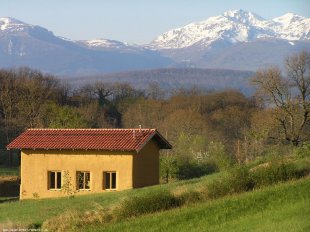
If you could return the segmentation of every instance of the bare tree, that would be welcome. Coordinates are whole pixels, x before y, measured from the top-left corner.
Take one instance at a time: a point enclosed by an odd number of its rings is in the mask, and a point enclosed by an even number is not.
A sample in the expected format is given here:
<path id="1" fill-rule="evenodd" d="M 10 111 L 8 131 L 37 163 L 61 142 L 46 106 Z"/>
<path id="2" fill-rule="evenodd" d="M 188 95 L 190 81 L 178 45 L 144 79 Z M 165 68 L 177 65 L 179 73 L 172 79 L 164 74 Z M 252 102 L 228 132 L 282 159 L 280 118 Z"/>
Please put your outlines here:
<path id="1" fill-rule="evenodd" d="M 286 59 L 287 77 L 283 77 L 280 70 L 275 67 L 270 68 L 266 70 L 259 70 L 253 80 L 253 82 L 256 86 L 258 95 L 264 99 L 267 104 L 274 108 L 274 115 L 282 129 L 285 139 L 297 147 L 302 141 L 302 136 L 305 131 L 305 127 L 310 121 L 310 53 L 306 52 L 301 52 L 300 54 L 292 56 Z"/>

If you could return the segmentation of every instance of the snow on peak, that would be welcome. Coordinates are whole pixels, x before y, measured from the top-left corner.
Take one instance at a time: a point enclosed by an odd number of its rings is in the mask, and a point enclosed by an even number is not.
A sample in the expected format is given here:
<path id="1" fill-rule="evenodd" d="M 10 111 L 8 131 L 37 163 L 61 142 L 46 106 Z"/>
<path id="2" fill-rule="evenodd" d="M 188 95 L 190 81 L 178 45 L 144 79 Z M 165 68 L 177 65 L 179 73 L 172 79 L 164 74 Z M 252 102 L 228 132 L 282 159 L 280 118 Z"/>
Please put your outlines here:
<path id="1" fill-rule="evenodd" d="M 22 28 L 26 26 L 31 26 L 27 24 L 16 19 L 9 17 L 3 17 L 1 18 L 0 19 L 0 30 L 2 31 L 6 30 L 17 31 L 22 30 Z"/>
<path id="2" fill-rule="evenodd" d="M 279 34 L 282 39 L 293 40 L 310 40 L 310 18 L 306 18 L 292 13 L 288 13 L 276 18 L 275 18 L 271 21 L 275 22 L 275 24 L 274 28 L 275 32 Z"/>
<path id="3" fill-rule="evenodd" d="M 258 20 L 264 20 L 263 18 L 251 12 L 245 11 L 241 9 L 237 10 L 231 10 L 224 12 L 223 16 L 224 16 L 231 19 L 238 20 L 245 23 Z"/>
<path id="4" fill-rule="evenodd" d="M 9 17 L 3 17 L 5 18 L 0 18 L 0 30 L 5 31 L 3 30 L 9 29 L 13 27 L 15 27 L 24 25 L 26 24 L 16 19 Z"/>
<path id="5" fill-rule="evenodd" d="M 122 48 L 128 46 L 127 43 L 123 43 L 119 41 L 114 40 L 102 39 L 95 39 L 93 40 L 88 40 L 80 41 L 80 42 L 89 47 L 94 48 Z"/>
<path id="6" fill-rule="evenodd" d="M 278 22 L 285 23 L 287 24 L 297 20 L 297 21 L 300 20 L 306 19 L 305 18 L 296 14 L 292 13 L 287 13 L 279 17 L 273 19 L 273 21 Z"/>
<path id="7" fill-rule="evenodd" d="M 196 23 L 192 23 L 180 28 L 173 29 L 159 36 L 147 46 L 152 48 L 161 49 L 168 49 L 183 48 L 195 45 L 206 47 L 210 46 L 215 41 L 223 40 L 229 43 L 244 42 L 252 41 L 259 38 L 269 38 L 293 40 L 310 40 L 310 23 L 309 19 L 290 13 L 281 16 L 272 20 L 267 20 L 251 12 L 240 10 L 230 10 L 218 16 L 211 17 L 206 20 Z"/>

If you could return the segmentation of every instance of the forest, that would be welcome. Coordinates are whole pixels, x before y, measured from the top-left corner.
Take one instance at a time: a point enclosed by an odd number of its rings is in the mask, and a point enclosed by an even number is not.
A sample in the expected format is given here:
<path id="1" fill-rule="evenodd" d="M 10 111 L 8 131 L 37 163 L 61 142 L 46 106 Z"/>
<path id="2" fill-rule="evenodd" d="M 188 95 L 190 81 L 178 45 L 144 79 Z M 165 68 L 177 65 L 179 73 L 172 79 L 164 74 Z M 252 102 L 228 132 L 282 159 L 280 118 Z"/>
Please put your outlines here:
<path id="1" fill-rule="evenodd" d="M 163 151 L 160 158 L 161 178 L 164 183 L 174 179 L 186 179 L 200 176 L 225 169 L 234 164 L 243 164 L 263 156 L 282 156 L 293 153 L 310 153 L 310 54 L 306 52 L 302 53 L 288 57 L 285 63 L 287 70 L 284 72 L 276 67 L 269 68 L 257 71 L 249 81 L 256 91 L 253 96 L 248 97 L 236 90 L 228 89 L 217 91 L 207 91 L 196 87 L 175 89 L 169 93 L 157 84 L 151 83 L 143 90 L 135 88 L 128 83 L 110 83 L 100 82 L 85 84 L 79 87 L 73 87 L 51 75 L 27 68 L 7 69 L 0 70 L 0 148 L 8 157 L 13 156 L 8 152 L 4 152 L 6 145 L 27 128 L 136 128 L 140 125 L 144 128 L 157 128 L 162 135 L 167 138 L 174 148 L 170 151 Z M 1 156 L 0 165 L 4 165 L 5 159 Z"/>

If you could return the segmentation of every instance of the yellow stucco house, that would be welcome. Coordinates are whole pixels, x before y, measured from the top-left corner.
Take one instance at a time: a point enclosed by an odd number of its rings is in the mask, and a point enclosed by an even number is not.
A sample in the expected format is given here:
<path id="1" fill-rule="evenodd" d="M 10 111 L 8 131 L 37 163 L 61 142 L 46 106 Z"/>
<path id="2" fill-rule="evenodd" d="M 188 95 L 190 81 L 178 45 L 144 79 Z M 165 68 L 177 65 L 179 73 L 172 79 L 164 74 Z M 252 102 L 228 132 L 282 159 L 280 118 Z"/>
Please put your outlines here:
<path id="1" fill-rule="evenodd" d="M 61 197 L 74 192 L 76 194 L 99 193 L 107 191 L 114 191 L 159 184 L 159 149 L 171 149 L 169 142 L 155 129 L 28 129 L 7 146 L 8 149 L 21 149 L 21 174 L 20 199 Z"/>

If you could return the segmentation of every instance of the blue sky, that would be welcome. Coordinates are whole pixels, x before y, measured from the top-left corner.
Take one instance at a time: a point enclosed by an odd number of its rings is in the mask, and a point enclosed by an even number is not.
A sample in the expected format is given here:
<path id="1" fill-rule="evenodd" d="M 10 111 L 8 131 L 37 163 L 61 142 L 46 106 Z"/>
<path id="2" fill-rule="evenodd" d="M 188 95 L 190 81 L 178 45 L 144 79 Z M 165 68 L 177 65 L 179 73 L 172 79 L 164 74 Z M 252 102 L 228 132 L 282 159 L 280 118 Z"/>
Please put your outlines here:
<path id="1" fill-rule="evenodd" d="M 268 19 L 280 16 L 288 12 L 292 12 L 306 17 L 310 17 L 310 0 L 193 0 L 189 1 L 181 0 L 156 0 L 152 1 L 144 0 L 49 0 L 0 0 L 0 17 L 4 17 L 9 16 L 31 24 L 42 26 L 54 32 L 54 34 L 72 39 L 86 39 L 105 38 L 119 40 L 125 42 L 141 44 L 149 42 L 158 35 L 172 28 L 183 26 L 192 22 L 200 21 L 212 16 L 218 15 L 230 9 L 241 9 L 253 12 L 263 17 Z"/>

